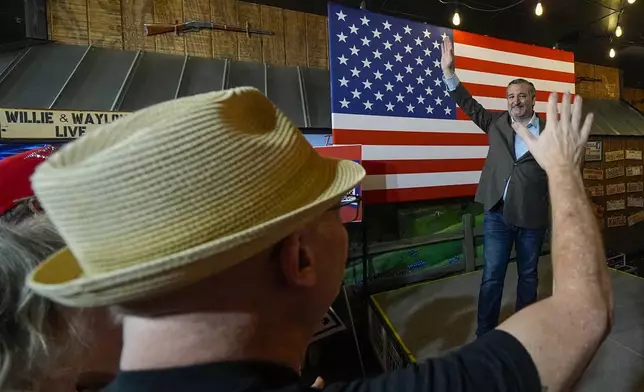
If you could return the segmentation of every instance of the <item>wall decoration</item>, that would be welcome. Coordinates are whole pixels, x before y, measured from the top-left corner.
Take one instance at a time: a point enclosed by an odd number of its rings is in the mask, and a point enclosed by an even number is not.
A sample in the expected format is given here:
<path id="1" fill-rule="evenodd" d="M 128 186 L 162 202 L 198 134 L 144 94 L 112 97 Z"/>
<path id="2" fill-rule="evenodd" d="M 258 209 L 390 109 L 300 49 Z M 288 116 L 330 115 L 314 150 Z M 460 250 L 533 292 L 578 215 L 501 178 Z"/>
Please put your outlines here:
<path id="1" fill-rule="evenodd" d="M 601 169 L 585 168 L 583 170 L 583 179 L 594 180 L 603 180 L 603 170 Z"/>
<path id="2" fill-rule="evenodd" d="M 587 186 L 585 187 L 586 193 L 588 196 L 593 197 L 603 196 L 604 194 L 604 190 L 603 185 L 596 185 L 592 186 Z"/>
<path id="3" fill-rule="evenodd" d="M 624 193 L 626 192 L 626 188 L 625 183 L 619 183 L 617 184 L 610 184 L 606 185 L 606 195 L 611 195 Z"/>
<path id="4" fill-rule="evenodd" d="M 644 189 L 644 183 L 642 182 L 629 182 L 627 185 L 627 192 L 642 192 Z"/>
<path id="5" fill-rule="evenodd" d="M 641 165 L 637 165 L 639 166 L 628 166 L 625 168 L 626 176 L 641 176 L 643 171 L 643 166 Z"/>
<path id="6" fill-rule="evenodd" d="M 16 109 L 0 108 L 0 126 L 2 139 L 31 140 L 31 139 L 48 140 L 61 139 L 65 140 L 78 138 L 104 124 L 110 123 L 128 114 L 124 112 L 73 111 Z"/>
<path id="7" fill-rule="evenodd" d="M 623 176 L 624 176 L 624 167 L 622 166 L 617 166 L 615 167 L 607 168 L 605 177 L 607 179 L 617 178 Z"/>
<path id="8" fill-rule="evenodd" d="M 625 157 L 626 160 L 642 160 L 642 151 L 638 150 L 626 150 Z"/>
<path id="9" fill-rule="evenodd" d="M 617 199 L 613 200 L 607 200 L 606 203 L 606 209 L 607 211 L 611 211 L 622 210 L 626 208 L 626 203 L 625 199 Z"/>
<path id="10" fill-rule="evenodd" d="M 584 158 L 586 162 L 598 161 L 602 161 L 602 141 L 587 141 L 586 144 L 585 154 Z"/>
<path id="11" fill-rule="evenodd" d="M 644 211 L 640 211 L 638 212 L 633 214 L 628 217 L 628 226 L 632 226 L 640 222 L 644 221 Z"/>
<path id="12" fill-rule="evenodd" d="M 627 220 L 625 215 L 615 215 L 617 216 L 612 216 L 607 218 L 607 225 L 609 228 L 612 227 L 618 227 L 625 226 Z"/>
<path id="13" fill-rule="evenodd" d="M 627 201 L 627 207 L 644 207 L 644 197 L 628 196 Z"/>
<path id="14" fill-rule="evenodd" d="M 605 210 L 604 206 L 602 205 L 591 202 L 591 208 L 593 211 L 593 212 L 597 218 L 603 218 Z"/>
<path id="15" fill-rule="evenodd" d="M 624 150 L 617 150 L 619 151 L 614 151 L 606 152 L 605 155 L 605 162 L 610 162 L 624 160 L 625 156 Z"/>

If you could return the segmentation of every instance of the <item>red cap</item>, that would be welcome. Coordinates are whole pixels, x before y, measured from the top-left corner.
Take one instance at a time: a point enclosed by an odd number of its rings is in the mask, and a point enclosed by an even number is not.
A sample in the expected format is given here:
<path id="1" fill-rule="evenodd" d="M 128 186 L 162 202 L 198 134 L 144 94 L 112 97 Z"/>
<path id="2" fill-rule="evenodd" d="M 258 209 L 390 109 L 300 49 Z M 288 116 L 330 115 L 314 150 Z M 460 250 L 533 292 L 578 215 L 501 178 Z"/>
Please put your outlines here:
<path id="1" fill-rule="evenodd" d="M 16 202 L 21 199 L 31 197 L 34 195 L 31 185 L 30 178 L 38 165 L 46 160 L 55 150 L 52 146 L 43 147 L 31 150 L 0 160 L 0 216 L 15 206 Z"/>

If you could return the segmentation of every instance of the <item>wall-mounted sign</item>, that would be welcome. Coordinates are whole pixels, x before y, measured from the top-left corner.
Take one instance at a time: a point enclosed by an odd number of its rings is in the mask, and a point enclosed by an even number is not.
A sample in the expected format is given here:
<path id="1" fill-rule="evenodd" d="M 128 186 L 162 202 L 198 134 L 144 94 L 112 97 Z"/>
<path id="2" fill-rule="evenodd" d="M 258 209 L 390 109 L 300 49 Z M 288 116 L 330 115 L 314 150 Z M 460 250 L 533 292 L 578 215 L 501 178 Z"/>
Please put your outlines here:
<path id="1" fill-rule="evenodd" d="M 606 152 L 605 155 L 605 162 L 611 162 L 615 161 L 624 160 L 625 156 L 624 150 L 617 150 L 619 151 L 614 151 Z"/>
<path id="2" fill-rule="evenodd" d="M 33 139 L 45 140 L 66 139 L 75 139 L 95 129 L 100 126 L 114 121 L 128 114 L 124 112 L 73 111 L 51 110 L 35 110 L 0 108 L 0 139 L 28 140 Z"/>
<path id="3" fill-rule="evenodd" d="M 632 226 L 640 222 L 644 221 L 644 211 L 639 211 L 641 212 L 638 212 L 629 216 L 628 219 L 628 226 Z"/>
<path id="4" fill-rule="evenodd" d="M 644 198 L 642 197 L 628 196 L 627 201 L 627 206 L 630 207 L 644 207 Z"/>
<path id="5" fill-rule="evenodd" d="M 626 160 L 642 160 L 642 151 L 638 150 L 626 150 L 625 157 Z"/>
<path id="6" fill-rule="evenodd" d="M 626 192 L 626 188 L 625 183 L 619 183 L 617 184 L 610 184 L 606 185 L 606 195 L 611 195 L 624 193 Z"/>
<path id="7" fill-rule="evenodd" d="M 628 183 L 627 184 L 627 192 L 642 192 L 644 189 L 644 183 L 642 182 L 630 182 Z"/>
<path id="8" fill-rule="evenodd" d="M 612 216 L 607 218 L 607 226 L 610 227 L 616 227 L 625 226 L 626 224 L 626 216 L 622 215 L 618 215 L 616 216 Z"/>
<path id="9" fill-rule="evenodd" d="M 604 171 L 606 171 L 605 178 L 608 179 L 617 178 L 623 176 L 624 176 L 624 167 L 622 166 L 617 166 L 615 167 L 608 168 Z"/>
<path id="10" fill-rule="evenodd" d="M 626 176 L 637 176 L 642 175 L 643 170 L 643 166 L 641 165 L 637 165 L 639 166 L 628 166 L 625 168 Z"/>
<path id="11" fill-rule="evenodd" d="M 587 195 L 591 197 L 596 197 L 603 196 L 604 194 L 604 190 L 603 185 L 596 185 L 592 186 L 586 186 L 585 189 Z"/>
<path id="12" fill-rule="evenodd" d="M 597 161 L 602 161 L 602 141 L 587 141 L 586 145 L 584 160 L 588 162 Z"/>
<path id="13" fill-rule="evenodd" d="M 623 199 L 617 199 L 613 200 L 607 200 L 606 203 L 606 209 L 607 211 L 611 211 L 622 210 L 626 208 L 625 200 Z"/>
<path id="14" fill-rule="evenodd" d="M 584 179 L 593 180 L 602 180 L 603 178 L 603 170 L 601 169 L 585 168 L 583 170 L 583 177 Z"/>

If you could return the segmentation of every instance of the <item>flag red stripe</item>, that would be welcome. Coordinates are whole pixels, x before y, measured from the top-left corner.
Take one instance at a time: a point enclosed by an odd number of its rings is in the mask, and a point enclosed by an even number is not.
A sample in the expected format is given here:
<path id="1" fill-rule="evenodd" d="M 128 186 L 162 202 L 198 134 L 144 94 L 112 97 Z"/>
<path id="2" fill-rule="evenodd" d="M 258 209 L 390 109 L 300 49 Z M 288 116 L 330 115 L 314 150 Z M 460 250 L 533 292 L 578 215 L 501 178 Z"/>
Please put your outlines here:
<path id="1" fill-rule="evenodd" d="M 390 203 L 414 201 L 432 199 L 440 199 L 473 196 L 476 192 L 477 184 L 469 184 L 467 185 L 439 186 L 435 187 L 411 188 L 383 190 L 375 190 L 363 191 L 363 199 L 365 204 Z"/>
<path id="2" fill-rule="evenodd" d="M 356 144 L 360 143 L 370 145 L 414 145 L 437 146 L 455 146 L 459 145 L 468 146 L 488 146 L 488 138 L 486 134 L 446 133 L 431 132 L 393 131 L 353 130 L 334 129 L 333 131 L 335 144 Z"/>
<path id="3" fill-rule="evenodd" d="M 499 98 L 506 98 L 507 92 L 507 88 L 500 86 L 494 86 L 472 83 L 462 82 L 463 85 L 468 91 L 472 96 L 481 96 Z M 547 102 L 549 98 L 551 92 L 547 91 L 537 91 L 536 100 L 542 102 Z M 575 94 L 571 94 L 572 99 L 574 99 Z M 559 94 L 560 98 L 561 101 L 561 94 Z"/>
<path id="4" fill-rule="evenodd" d="M 554 81 L 568 83 L 575 83 L 575 77 L 574 73 L 570 73 L 548 70 L 537 68 L 502 63 L 464 57 L 455 56 L 455 65 L 457 69 L 463 69 L 481 72 L 513 76 L 519 76 L 526 79 L 537 79 Z"/>
<path id="5" fill-rule="evenodd" d="M 470 171 L 481 171 L 484 165 L 486 159 L 438 159 L 416 160 L 398 160 L 376 161 L 362 161 L 362 165 L 369 175 L 404 174 L 429 173 L 457 172 Z"/>
<path id="6" fill-rule="evenodd" d="M 521 43 L 475 34 L 457 30 L 453 30 L 454 42 L 491 49 L 525 55 L 567 62 L 574 62 L 574 53 Z"/>
<path id="7" fill-rule="evenodd" d="M 351 160 L 361 157 L 362 145 L 355 145 L 353 146 L 344 146 L 314 147 L 320 156 Z M 339 144 L 361 144 L 362 142 L 357 143 L 336 143 Z"/>

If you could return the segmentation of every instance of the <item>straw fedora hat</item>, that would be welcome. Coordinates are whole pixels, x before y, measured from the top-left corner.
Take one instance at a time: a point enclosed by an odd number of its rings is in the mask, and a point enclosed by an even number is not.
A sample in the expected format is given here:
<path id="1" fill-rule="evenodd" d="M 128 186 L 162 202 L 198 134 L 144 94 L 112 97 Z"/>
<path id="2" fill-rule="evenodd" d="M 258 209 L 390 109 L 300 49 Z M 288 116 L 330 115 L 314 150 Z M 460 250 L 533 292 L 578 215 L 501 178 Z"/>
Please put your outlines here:
<path id="1" fill-rule="evenodd" d="M 203 94 L 161 103 L 134 113 L 102 127 L 65 146 L 37 168 L 32 178 L 32 186 L 42 206 L 68 246 L 45 261 L 28 276 L 27 285 L 37 293 L 67 306 L 86 307 L 112 305 L 151 297 L 187 285 L 224 270 L 271 246 L 335 205 L 362 180 L 366 171 L 356 162 L 321 157 L 286 116 L 256 89 L 245 87 Z"/>

